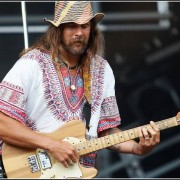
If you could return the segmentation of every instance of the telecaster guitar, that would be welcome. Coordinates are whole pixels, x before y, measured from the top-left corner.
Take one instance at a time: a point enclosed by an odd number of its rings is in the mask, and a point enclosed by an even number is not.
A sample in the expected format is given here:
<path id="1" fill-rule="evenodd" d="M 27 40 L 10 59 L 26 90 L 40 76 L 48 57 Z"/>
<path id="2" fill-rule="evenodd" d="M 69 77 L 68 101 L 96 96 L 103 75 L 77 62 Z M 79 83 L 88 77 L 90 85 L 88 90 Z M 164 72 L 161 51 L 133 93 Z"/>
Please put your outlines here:
<path id="1" fill-rule="evenodd" d="M 11 145 L 4 143 L 2 149 L 2 155 L 4 167 L 8 178 L 38 178 L 49 179 L 80 178 L 94 178 L 97 174 L 97 170 L 94 168 L 86 168 L 82 166 L 79 162 L 75 163 L 67 168 L 65 168 L 62 164 L 58 162 L 46 151 L 42 149 L 24 149 Z M 119 132 L 114 134 L 99 138 L 88 141 L 85 140 L 85 127 L 82 121 L 77 120 L 73 120 L 68 122 L 63 126 L 59 129 L 52 133 L 42 133 L 55 139 L 67 141 L 75 147 L 78 152 L 80 156 L 82 156 L 95 151 L 106 148 L 110 146 L 130 140 L 138 137 L 138 127 L 131 129 Z M 180 113 L 178 113 L 177 116 L 156 122 L 160 130 L 170 128 L 176 126 L 180 124 Z M 146 127 L 151 126 L 148 124 L 143 126 Z"/>

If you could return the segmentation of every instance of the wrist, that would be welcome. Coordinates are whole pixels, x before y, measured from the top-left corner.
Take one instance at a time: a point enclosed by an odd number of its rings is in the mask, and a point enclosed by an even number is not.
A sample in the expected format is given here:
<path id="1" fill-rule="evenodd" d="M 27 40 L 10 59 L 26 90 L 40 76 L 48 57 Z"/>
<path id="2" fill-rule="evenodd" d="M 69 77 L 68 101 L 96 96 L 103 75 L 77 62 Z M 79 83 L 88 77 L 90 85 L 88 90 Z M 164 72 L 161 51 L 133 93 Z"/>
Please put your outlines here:
<path id="1" fill-rule="evenodd" d="M 134 154 L 141 156 L 146 154 L 150 152 L 151 150 L 152 152 L 153 147 L 147 147 L 140 145 L 142 144 L 138 144 L 134 146 L 133 150 Z"/>
<path id="2" fill-rule="evenodd" d="M 139 144 L 133 144 L 132 151 L 133 154 L 138 155 L 142 155 L 141 148 L 140 149 Z"/>
<path id="3" fill-rule="evenodd" d="M 53 139 L 47 136 L 43 136 L 43 138 L 41 138 L 40 145 L 39 147 L 42 149 L 46 150 L 50 152 L 52 151 L 55 146 L 56 140 Z"/>

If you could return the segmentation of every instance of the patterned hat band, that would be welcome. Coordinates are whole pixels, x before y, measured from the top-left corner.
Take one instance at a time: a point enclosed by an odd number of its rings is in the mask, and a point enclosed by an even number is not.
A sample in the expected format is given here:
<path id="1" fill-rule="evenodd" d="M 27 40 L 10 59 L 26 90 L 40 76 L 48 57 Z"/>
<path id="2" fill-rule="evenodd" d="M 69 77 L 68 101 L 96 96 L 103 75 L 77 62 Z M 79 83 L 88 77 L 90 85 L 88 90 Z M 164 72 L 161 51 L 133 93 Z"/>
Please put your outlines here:
<path id="1" fill-rule="evenodd" d="M 95 23 L 98 23 L 104 16 L 104 14 L 102 13 L 96 13 L 94 16 L 90 1 L 56 1 L 55 5 L 54 20 L 49 20 L 45 18 L 44 20 L 51 23 L 55 26 L 58 27 L 60 24 L 72 22 L 79 24 L 84 24 L 88 22 L 92 19 L 94 19 Z"/>

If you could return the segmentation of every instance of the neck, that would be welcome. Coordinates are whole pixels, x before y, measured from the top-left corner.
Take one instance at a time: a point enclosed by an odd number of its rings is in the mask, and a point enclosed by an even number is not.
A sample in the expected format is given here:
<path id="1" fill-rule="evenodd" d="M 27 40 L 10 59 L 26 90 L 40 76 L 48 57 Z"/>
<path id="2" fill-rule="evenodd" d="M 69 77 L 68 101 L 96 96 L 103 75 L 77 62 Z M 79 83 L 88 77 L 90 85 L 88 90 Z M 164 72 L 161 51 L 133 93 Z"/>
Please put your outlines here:
<path id="1" fill-rule="evenodd" d="M 65 53 L 62 53 L 61 57 L 60 55 L 61 59 L 62 60 L 68 65 L 66 66 L 73 67 L 74 67 L 78 65 L 80 60 L 80 55 L 78 55 L 78 56 Z"/>

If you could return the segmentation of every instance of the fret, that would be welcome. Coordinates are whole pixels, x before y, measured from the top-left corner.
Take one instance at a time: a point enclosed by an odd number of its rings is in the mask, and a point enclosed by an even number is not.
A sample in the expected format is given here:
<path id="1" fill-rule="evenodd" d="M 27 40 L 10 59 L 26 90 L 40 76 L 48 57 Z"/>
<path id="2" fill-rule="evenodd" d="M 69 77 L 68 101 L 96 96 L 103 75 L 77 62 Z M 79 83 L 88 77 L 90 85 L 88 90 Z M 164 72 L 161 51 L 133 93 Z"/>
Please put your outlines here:
<path id="1" fill-rule="evenodd" d="M 92 152 L 93 150 L 92 146 L 90 141 L 87 141 L 86 146 L 87 144 L 88 149 L 87 147 L 88 152 Z"/>
<path id="2" fill-rule="evenodd" d="M 107 147 L 107 143 L 105 137 L 102 137 L 102 140 L 105 147 Z"/>
<path id="3" fill-rule="evenodd" d="M 81 151 L 83 154 L 87 154 L 85 147 L 85 143 L 81 143 Z"/>
<path id="4" fill-rule="evenodd" d="M 162 130 L 164 129 L 164 123 L 163 125 L 162 121 L 158 121 L 157 124 L 159 129 Z"/>
<path id="5" fill-rule="evenodd" d="M 122 132 L 123 132 L 122 130 L 119 134 L 120 142 L 124 142 L 124 137 Z"/>
<path id="6" fill-rule="evenodd" d="M 178 122 L 174 116 L 173 118 L 170 118 L 173 120 L 173 124 L 174 126 L 178 126 L 178 123 L 176 122 Z"/>
<path id="7" fill-rule="evenodd" d="M 80 149 L 79 144 L 77 144 L 74 146 L 78 153 L 80 153 L 81 147 Z"/>
<path id="8" fill-rule="evenodd" d="M 92 151 L 95 151 L 96 149 L 92 138 L 90 141 L 92 149 Z"/>
<path id="9" fill-rule="evenodd" d="M 111 142 L 111 146 L 115 144 L 117 144 L 114 137 L 114 134 L 109 135 L 110 137 Z"/>
<path id="10" fill-rule="evenodd" d="M 127 129 L 126 131 L 122 131 L 122 132 L 124 136 L 124 140 L 127 141 L 129 140 L 129 135 L 128 137 Z"/>
<path id="11" fill-rule="evenodd" d="M 98 150 L 99 148 L 98 143 L 96 139 L 91 140 L 93 141 L 94 147 L 94 151 Z"/>
<path id="12" fill-rule="evenodd" d="M 126 131 L 126 132 L 128 140 L 132 139 L 131 138 L 129 134 L 129 130 Z"/>
<path id="13" fill-rule="evenodd" d="M 134 128 L 131 130 L 133 130 L 135 137 L 135 138 L 139 137 L 138 128 Z"/>
<path id="14" fill-rule="evenodd" d="M 174 123 L 172 123 L 172 120 L 174 119 L 167 119 L 167 121 L 163 120 L 166 121 L 163 123 L 167 122 L 166 125 L 169 126 L 165 128 L 171 127 Z"/>
<path id="15" fill-rule="evenodd" d="M 101 139 L 101 143 L 104 149 L 106 147 L 104 141 L 104 137 L 99 138 Z"/>
<path id="16" fill-rule="evenodd" d="M 157 121 L 159 122 L 156 122 L 156 124 L 161 131 L 162 127 L 163 129 L 161 121 Z"/>
<path id="17" fill-rule="evenodd" d="M 135 135 L 133 129 L 129 129 L 131 130 L 128 130 L 128 134 L 130 139 L 134 139 L 135 137 Z"/>
<path id="18" fill-rule="evenodd" d="M 147 124 L 139 127 L 147 129 L 149 128 L 149 124 Z"/>
<path id="19" fill-rule="evenodd" d="M 111 145 L 114 145 L 115 143 L 114 138 L 112 133 L 111 135 L 109 135 L 111 141 Z"/>
<path id="20" fill-rule="evenodd" d="M 166 129 L 170 126 L 171 122 L 170 123 L 169 119 L 165 120 L 163 120 L 161 121 L 162 129 Z"/>
<path id="21" fill-rule="evenodd" d="M 126 130 L 127 140 L 130 140 L 131 138 L 129 132 L 129 130 Z"/>
<path id="22" fill-rule="evenodd" d="M 83 150 L 81 146 L 81 144 L 77 144 L 76 146 L 78 150 L 79 154 L 79 155 L 83 155 L 82 149 Z"/>
<path id="23" fill-rule="evenodd" d="M 166 128 L 170 127 L 168 125 L 168 121 L 164 121 L 164 124 Z"/>
<path id="24" fill-rule="evenodd" d="M 99 148 L 102 149 L 104 148 L 100 137 L 99 139 L 98 137 L 97 141 L 99 145 Z"/>
<path id="25" fill-rule="evenodd" d="M 111 141 L 112 143 L 111 139 L 111 135 L 105 137 L 106 144 L 107 146 L 105 147 L 108 147 L 112 145 Z"/>
<path id="26" fill-rule="evenodd" d="M 119 143 L 117 133 L 113 134 L 112 135 L 114 139 L 115 144 L 118 144 Z"/>
<path id="27" fill-rule="evenodd" d="M 120 144 L 122 141 L 121 137 L 120 139 L 121 132 L 119 132 L 118 134 L 117 132 L 117 137 Z"/>

